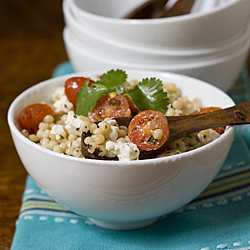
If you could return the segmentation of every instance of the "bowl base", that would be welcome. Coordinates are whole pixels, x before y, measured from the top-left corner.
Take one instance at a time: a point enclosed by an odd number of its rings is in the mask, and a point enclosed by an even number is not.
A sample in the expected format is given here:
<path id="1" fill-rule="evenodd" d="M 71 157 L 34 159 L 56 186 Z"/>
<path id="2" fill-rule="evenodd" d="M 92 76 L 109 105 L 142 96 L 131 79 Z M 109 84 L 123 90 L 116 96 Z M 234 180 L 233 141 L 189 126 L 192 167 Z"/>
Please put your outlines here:
<path id="1" fill-rule="evenodd" d="M 118 223 L 110 222 L 88 218 L 89 221 L 98 226 L 106 229 L 117 230 L 133 230 L 143 228 L 148 226 L 156 222 L 159 218 L 157 218 L 159 217 L 147 220 L 133 222 L 123 223 Z"/>

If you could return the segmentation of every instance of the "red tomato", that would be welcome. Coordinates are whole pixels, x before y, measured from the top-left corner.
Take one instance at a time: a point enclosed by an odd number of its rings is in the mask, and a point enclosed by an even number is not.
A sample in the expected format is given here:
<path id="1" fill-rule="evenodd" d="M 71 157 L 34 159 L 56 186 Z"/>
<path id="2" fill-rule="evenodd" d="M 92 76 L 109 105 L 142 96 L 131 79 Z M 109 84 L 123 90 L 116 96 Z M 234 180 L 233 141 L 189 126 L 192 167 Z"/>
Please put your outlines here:
<path id="1" fill-rule="evenodd" d="M 204 108 L 198 109 L 198 110 L 193 113 L 195 114 L 199 114 L 211 112 L 216 111 L 222 109 L 218 107 L 206 107 L 208 108 Z M 221 135 L 222 134 L 224 133 L 225 129 L 225 127 L 217 127 L 212 129 L 214 130 Z"/>
<path id="2" fill-rule="evenodd" d="M 139 149 L 147 151 L 154 150 L 159 148 L 166 142 L 169 137 L 170 130 L 169 129 L 168 122 L 165 116 L 161 112 L 152 110 L 143 111 L 138 113 L 131 121 L 128 128 L 128 136 L 132 142 L 136 144 Z M 162 137 L 157 138 L 156 134 L 153 132 L 158 129 L 162 132 Z M 156 137 L 155 139 L 154 134 Z"/>
<path id="3" fill-rule="evenodd" d="M 128 96 L 127 98 L 128 102 L 130 110 L 131 110 L 131 115 L 134 116 L 137 114 L 138 114 L 138 108 L 137 107 Z"/>
<path id="4" fill-rule="evenodd" d="M 49 105 L 45 104 L 37 103 L 38 104 L 33 104 L 26 107 L 22 110 L 19 116 L 19 122 L 22 128 L 28 130 L 29 133 L 36 133 L 36 132 L 38 129 L 39 123 L 43 121 L 43 120 L 46 115 L 52 115 L 53 117 L 53 111 L 51 107 Z"/>
<path id="5" fill-rule="evenodd" d="M 225 127 L 217 127 L 212 129 L 215 130 L 219 135 L 220 133 L 220 135 L 224 133 L 225 129 Z"/>
<path id="6" fill-rule="evenodd" d="M 77 92 L 79 92 L 81 87 L 83 87 L 85 83 L 88 78 L 82 77 L 73 77 L 66 80 L 65 85 L 65 93 L 69 101 L 75 106 L 76 106 L 77 96 Z M 90 87 L 93 82 L 94 84 L 94 81 L 90 80 L 89 81 L 88 87 L 89 85 Z"/>
<path id="7" fill-rule="evenodd" d="M 199 114 L 211 112 L 216 111 L 222 109 L 218 107 L 208 107 L 206 108 L 202 108 L 195 111 L 194 114 Z"/>
<path id="8" fill-rule="evenodd" d="M 99 121 L 103 120 L 107 117 L 113 118 L 124 117 L 129 107 L 128 101 L 127 100 L 123 95 L 115 93 L 116 92 L 112 92 L 102 97 L 97 101 L 96 105 L 91 113 L 92 117 L 95 121 Z"/>

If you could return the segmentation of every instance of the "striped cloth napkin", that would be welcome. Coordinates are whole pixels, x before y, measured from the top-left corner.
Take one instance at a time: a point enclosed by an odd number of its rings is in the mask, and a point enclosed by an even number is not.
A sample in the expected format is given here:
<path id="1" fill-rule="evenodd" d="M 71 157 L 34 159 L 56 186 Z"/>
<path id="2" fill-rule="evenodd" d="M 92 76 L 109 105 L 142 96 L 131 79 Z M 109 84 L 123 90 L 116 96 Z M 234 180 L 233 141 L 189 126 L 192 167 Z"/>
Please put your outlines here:
<path id="1" fill-rule="evenodd" d="M 125 231 L 116 231 L 104 229 L 94 225 L 86 218 L 73 213 L 60 205 L 47 196 L 36 184 L 30 176 L 27 177 L 26 185 L 22 200 L 19 217 L 16 223 L 16 229 L 11 250 L 50 250 L 54 249 L 65 250 L 96 249 L 139 250 L 143 249 L 198 250 L 233 249 L 250 250 L 250 232 L 249 228 L 250 222 L 250 125 L 237 126 L 235 138 L 228 156 L 222 168 L 212 183 L 194 200 L 184 207 L 162 217 L 159 221 L 148 227 L 139 230 Z M 246 69 L 243 70 L 235 86 L 229 93 L 237 103 L 250 99 L 250 84 Z M 56 69 L 53 76 L 57 76 L 73 72 L 71 64 L 66 62 L 59 65 Z"/>

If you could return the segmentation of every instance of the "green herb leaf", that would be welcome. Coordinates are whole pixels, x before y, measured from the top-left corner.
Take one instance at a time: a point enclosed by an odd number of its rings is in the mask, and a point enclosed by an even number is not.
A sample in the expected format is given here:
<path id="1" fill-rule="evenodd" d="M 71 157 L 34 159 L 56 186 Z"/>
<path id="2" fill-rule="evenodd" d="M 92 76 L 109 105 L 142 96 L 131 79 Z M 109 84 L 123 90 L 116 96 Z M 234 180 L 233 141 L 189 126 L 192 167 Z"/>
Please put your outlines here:
<path id="1" fill-rule="evenodd" d="M 78 115 L 88 116 L 88 113 L 92 111 L 96 104 L 97 100 L 109 93 L 111 92 L 115 92 L 119 94 L 122 94 L 124 90 L 123 86 L 122 86 L 127 79 L 127 74 L 123 71 L 118 69 L 115 71 L 116 70 L 111 70 L 101 76 L 99 80 L 91 85 L 91 87 L 88 87 L 87 81 L 77 94 L 76 113 Z"/>
<path id="2" fill-rule="evenodd" d="M 127 76 L 126 72 L 118 69 L 115 71 L 116 70 L 111 70 L 101 76 L 99 81 L 96 82 L 99 84 L 101 84 L 105 86 L 109 89 L 109 92 L 115 92 L 119 94 L 122 94 L 124 90 L 122 86 L 124 83 L 125 81 L 126 83 Z"/>
<path id="3" fill-rule="evenodd" d="M 104 96 L 109 92 L 108 88 L 103 85 L 95 83 L 96 84 L 91 84 L 95 86 L 93 87 L 88 87 L 88 84 L 85 84 L 80 90 L 77 94 L 76 110 L 76 114 L 79 115 L 88 116 L 88 113 L 92 111 L 96 104 L 97 100 Z"/>
<path id="4" fill-rule="evenodd" d="M 165 113 L 167 109 L 168 102 L 167 93 L 163 91 L 162 85 L 163 87 L 163 85 L 161 80 L 154 78 L 148 78 L 144 79 L 136 85 L 134 89 L 129 90 L 127 94 L 131 99 L 140 111 L 147 110 L 156 110 L 161 112 L 165 114 Z"/>

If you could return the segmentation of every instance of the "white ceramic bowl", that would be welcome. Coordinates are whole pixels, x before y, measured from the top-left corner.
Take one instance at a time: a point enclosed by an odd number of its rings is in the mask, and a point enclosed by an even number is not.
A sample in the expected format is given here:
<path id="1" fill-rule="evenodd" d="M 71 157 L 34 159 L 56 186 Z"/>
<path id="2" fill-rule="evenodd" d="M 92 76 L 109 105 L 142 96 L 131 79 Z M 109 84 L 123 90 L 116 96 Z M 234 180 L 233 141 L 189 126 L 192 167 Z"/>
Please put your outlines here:
<path id="1" fill-rule="evenodd" d="M 108 70 L 113 68 L 134 69 L 165 71 L 183 74 L 203 80 L 210 83 L 224 91 L 228 91 L 233 85 L 245 62 L 248 55 L 250 38 L 249 38 L 241 48 L 233 53 L 217 59 L 180 64 L 148 64 L 128 62 L 121 60 L 116 60 L 93 53 L 86 47 L 77 45 L 69 30 L 65 27 L 63 35 L 66 51 L 75 71 L 80 71 L 100 69 Z"/>
<path id="2" fill-rule="evenodd" d="M 234 137 L 235 127 L 229 127 L 225 133 L 218 139 L 200 148 L 182 154 L 161 158 L 127 162 L 94 160 L 77 158 L 57 153 L 44 148 L 32 142 L 21 134 L 18 119 L 19 113 L 25 106 L 42 101 L 50 101 L 51 93 L 59 86 L 63 86 L 66 79 L 75 75 L 84 75 L 88 73 L 100 75 L 103 71 L 72 74 L 51 79 L 38 84 L 26 90 L 15 99 L 8 110 L 8 123 L 18 153 L 24 166 L 28 172 L 42 190 L 59 203 L 69 209 L 81 215 L 88 217 L 96 224 L 103 227 L 113 229 L 133 229 L 146 226 L 154 222 L 161 216 L 171 212 L 185 205 L 202 192 L 213 179 L 221 167 L 228 153 Z M 202 81 L 176 74 L 157 72 L 128 70 L 128 79 L 141 79 L 147 77 L 157 77 L 166 82 L 174 82 L 181 90 L 191 100 L 198 96 L 201 98 L 204 106 L 218 106 L 223 108 L 235 105 L 232 99 L 220 90 Z"/>
<path id="3" fill-rule="evenodd" d="M 101 36 L 97 33 L 92 31 L 76 20 L 71 11 L 69 1 L 65 0 L 63 3 L 63 11 L 66 25 L 74 38 L 75 43 L 81 47 L 82 46 L 89 51 L 105 57 L 116 59 L 127 62 L 150 64 L 173 64 L 181 63 L 179 64 L 215 59 L 230 54 L 239 49 L 249 38 L 249 25 L 233 40 L 219 46 L 206 48 L 206 49 L 175 50 L 146 48 L 144 47 L 136 46 L 116 41 L 105 36 Z"/>
<path id="4" fill-rule="evenodd" d="M 120 5 L 127 9 L 134 7 L 138 3 L 131 1 L 117 0 L 115 5 L 113 0 L 106 0 L 102 1 L 96 0 L 68 0 L 74 15 L 84 26 L 89 28 L 100 35 L 106 36 L 112 39 L 125 43 L 138 45 L 144 47 L 183 49 L 198 48 L 204 48 L 229 41 L 238 35 L 246 26 L 249 20 L 250 14 L 250 0 L 235 0 L 219 5 L 204 12 L 197 12 L 186 15 L 167 18 L 154 19 L 132 20 L 117 18 L 122 16 Z"/>

